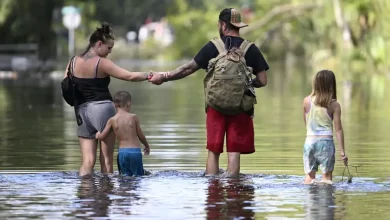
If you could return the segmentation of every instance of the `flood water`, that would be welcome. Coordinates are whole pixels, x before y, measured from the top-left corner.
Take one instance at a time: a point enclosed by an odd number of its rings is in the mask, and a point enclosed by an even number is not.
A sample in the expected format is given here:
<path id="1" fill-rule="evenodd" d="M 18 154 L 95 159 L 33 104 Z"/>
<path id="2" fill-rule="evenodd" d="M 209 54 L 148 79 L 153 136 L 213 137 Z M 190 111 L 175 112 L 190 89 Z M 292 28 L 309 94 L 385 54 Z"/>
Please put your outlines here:
<path id="1" fill-rule="evenodd" d="M 254 114 L 256 153 L 241 156 L 241 179 L 231 179 L 203 176 L 207 152 L 205 148 L 206 137 L 202 79 L 205 73 L 201 70 L 185 79 L 156 86 L 146 82 L 136 83 L 113 80 L 110 86 L 111 93 L 121 90 L 129 91 L 133 97 L 132 112 L 139 116 L 142 128 L 152 148 L 150 155 L 144 157 L 145 168 L 151 171 L 151 175 L 138 178 L 119 177 L 117 173 L 107 176 L 101 175 L 98 161 L 93 178 L 80 179 L 77 174 L 81 161 L 73 110 L 62 99 L 58 80 L 43 86 L 33 84 L 4 83 L 0 87 L 0 218 L 68 219 L 82 218 L 90 219 L 292 219 L 387 219 L 390 214 L 390 152 L 389 148 L 390 138 L 387 132 L 390 125 L 390 97 L 386 96 L 390 83 L 386 78 L 379 76 L 362 77 L 357 75 L 351 82 L 345 81 L 341 73 L 337 73 L 338 83 L 338 99 L 342 106 L 342 118 L 345 135 L 346 150 L 351 165 L 350 169 L 353 179 L 351 184 L 341 181 L 344 169 L 337 149 L 337 154 L 333 185 L 318 184 L 309 186 L 301 184 L 303 180 L 302 150 L 305 134 L 302 112 L 302 100 L 311 91 L 311 78 L 315 71 L 300 66 L 286 67 L 282 64 L 272 64 L 269 73 L 269 83 L 266 88 L 257 89 L 258 103 Z M 221 168 L 226 168 L 226 152 L 220 158 Z"/>

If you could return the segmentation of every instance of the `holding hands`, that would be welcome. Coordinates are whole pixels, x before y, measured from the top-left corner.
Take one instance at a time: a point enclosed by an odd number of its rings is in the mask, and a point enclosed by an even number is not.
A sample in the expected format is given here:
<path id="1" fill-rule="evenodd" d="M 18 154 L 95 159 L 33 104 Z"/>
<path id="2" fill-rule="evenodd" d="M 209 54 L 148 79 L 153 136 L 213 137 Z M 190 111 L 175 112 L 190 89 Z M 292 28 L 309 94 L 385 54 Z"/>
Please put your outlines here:
<path id="1" fill-rule="evenodd" d="M 169 74 L 169 72 L 153 72 L 151 71 L 147 78 L 149 82 L 150 82 L 156 85 L 160 85 L 165 82 L 167 81 Z"/>
<path id="2" fill-rule="evenodd" d="M 96 139 L 100 140 L 101 133 L 102 132 L 98 131 L 95 136 Z"/>

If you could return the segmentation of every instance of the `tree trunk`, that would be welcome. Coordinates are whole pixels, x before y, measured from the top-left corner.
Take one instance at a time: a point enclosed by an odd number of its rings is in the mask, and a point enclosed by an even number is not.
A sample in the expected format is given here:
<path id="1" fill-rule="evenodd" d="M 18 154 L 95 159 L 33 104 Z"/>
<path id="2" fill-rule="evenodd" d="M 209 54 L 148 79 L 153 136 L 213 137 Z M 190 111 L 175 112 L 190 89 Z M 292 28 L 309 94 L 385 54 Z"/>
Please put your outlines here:
<path id="1" fill-rule="evenodd" d="M 349 49 L 353 48 L 354 45 L 351 31 L 346 20 L 345 19 L 343 11 L 340 0 L 333 0 L 333 2 L 335 18 L 337 25 L 341 31 L 342 33 L 343 45 L 343 49 Z"/>

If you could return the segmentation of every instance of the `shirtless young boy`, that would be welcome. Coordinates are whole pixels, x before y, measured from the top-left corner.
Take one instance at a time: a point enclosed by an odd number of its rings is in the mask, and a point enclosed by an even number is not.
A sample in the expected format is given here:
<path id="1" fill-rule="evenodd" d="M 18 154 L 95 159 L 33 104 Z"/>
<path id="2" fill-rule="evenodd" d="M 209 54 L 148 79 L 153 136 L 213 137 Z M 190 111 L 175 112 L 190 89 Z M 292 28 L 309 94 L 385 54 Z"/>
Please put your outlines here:
<path id="1" fill-rule="evenodd" d="M 149 145 L 141 129 L 137 115 L 130 113 L 131 101 L 131 95 L 125 91 L 119 91 L 114 95 L 113 100 L 117 111 L 116 115 L 109 119 L 103 131 L 96 134 L 96 139 L 101 140 L 105 139 L 112 129 L 114 130 L 116 136 L 119 141 L 118 164 L 119 173 L 128 176 L 140 176 L 146 174 L 143 168 L 142 155 L 139 141 L 145 146 L 144 155 L 149 155 L 150 151 Z"/>

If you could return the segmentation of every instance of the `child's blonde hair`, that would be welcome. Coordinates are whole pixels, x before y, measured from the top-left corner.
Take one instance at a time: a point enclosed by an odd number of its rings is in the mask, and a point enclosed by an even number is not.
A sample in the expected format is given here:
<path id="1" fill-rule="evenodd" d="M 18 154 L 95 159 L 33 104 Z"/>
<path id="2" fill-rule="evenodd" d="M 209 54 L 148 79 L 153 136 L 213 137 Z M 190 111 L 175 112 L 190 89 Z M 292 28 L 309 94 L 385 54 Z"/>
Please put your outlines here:
<path id="1" fill-rule="evenodd" d="M 330 104 L 333 99 L 336 100 L 337 98 L 336 84 L 336 80 L 335 76 L 333 72 L 329 70 L 322 70 L 318 72 L 313 80 L 313 87 L 312 91 L 311 96 L 315 97 L 315 104 L 322 107 L 327 108 Z"/>

